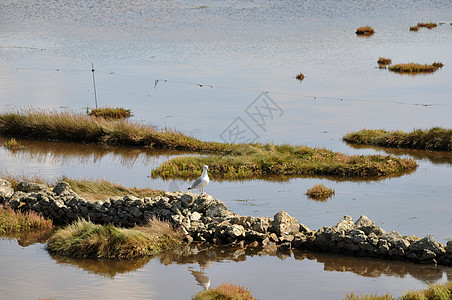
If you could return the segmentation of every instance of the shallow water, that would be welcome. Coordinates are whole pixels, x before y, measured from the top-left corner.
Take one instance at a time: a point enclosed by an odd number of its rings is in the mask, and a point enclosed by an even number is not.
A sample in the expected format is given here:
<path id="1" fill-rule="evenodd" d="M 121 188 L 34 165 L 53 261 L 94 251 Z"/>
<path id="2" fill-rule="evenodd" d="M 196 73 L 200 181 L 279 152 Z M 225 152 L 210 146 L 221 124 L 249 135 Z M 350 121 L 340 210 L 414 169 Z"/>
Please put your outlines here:
<path id="1" fill-rule="evenodd" d="M 345 215 L 351 215 L 355 220 L 363 213 L 388 231 L 396 230 L 404 234 L 433 235 L 436 240 L 443 243 L 451 238 L 452 159 L 449 153 L 352 147 L 343 143 L 340 138 L 347 132 L 364 128 L 376 128 L 409 130 L 437 126 L 451 127 L 452 61 L 452 2 L 448 1 L 250 1 L 144 1 L 138 0 L 93 2 L 89 1 L 6 0 L 0 3 L 0 103 L 2 110 L 33 107 L 81 112 L 95 105 L 91 67 L 94 62 L 98 102 L 99 106 L 121 106 L 131 109 L 136 121 L 179 129 L 203 140 L 230 141 L 227 130 L 234 120 L 249 129 L 243 138 L 264 142 L 302 144 L 357 154 L 391 153 L 416 159 L 420 167 L 412 174 L 379 181 L 341 181 L 323 178 L 295 178 L 277 181 L 210 182 L 207 192 L 224 201 L 231 210 L 242 215 L 272 216 L 282 208 L 312 229 L 333 225 Z M 0 277 L 4 279 L 10 269 L 24 277 L 34 273 L 35 289 L 19 289 L 17 285 L 0 283 L 0 291 L 15 298 L 35 298 L 41 296 L 108 298 L 109 293 L 132 293 L 137 298 L 165 298 L 168 293 L 176 293 L 173 298 L 186 298 L 199 289 L 188 267 L 199 268 L 196 263 L 164 265 L 157 258 L 130 272 L 105 277 L 69 264 L 57 264 L 37 245 L 19 249 L 14 243 L 1 240 L 0 247 L 6 251 L 31 258 L 33 263 L 13 264 L 7 259 L 1 260 Z M 309 260 L 281 259 L 271 256 L 246 256 L 245 262 L 216 261 L 206 270 L 214 286 L 224 281 L 244 284 L 260 299 L 289 298 L 339 298 L 351 291 L 370 293 L 399 292 L 408 289 L 425 287 L 425 278 L 412 271 L 399 275 L 384 273 L 375 280 L 354 272 L 325 271 L 323 260 L 337 260 L 339 265 L 349 265 L 341 258 L 330 256 Z M 97 146 L 22 141 L 26 149 L 13 152 L 0 147 L 0 171 L 16 175 L 39 175 L 48 179 L 64 176 L 76 178 L 104 178 L 124 185 L 169 190 L 185 189 L 189 182 L 154 180 L 147 177 L 155 166 L 182 153 L 112 148 Z M 434 74 L 405 76 L 378 69 L 376 61 L 380 56 L 392 58 L 394 63 L 442 61 L 445 66 Z M 335 188 L 335 197 L 323 202 L 311 201 L 303 194 L 317 182 Z M 275 109 L 272 118 L 255 115 L 255 104 L 264 104 L 263 99 Z M 446 23 L 432 30 L 409 31 L 409 26 L 429 21 Z M 353 33 L 358 26 L 371 25 L 377 32 L 370 38 L 359 38 Z M 300 71 L 307 77 L 301 82 L 293 79 Z M 367 268 L 368 264 L 358 260 L 355 265 Z"/>

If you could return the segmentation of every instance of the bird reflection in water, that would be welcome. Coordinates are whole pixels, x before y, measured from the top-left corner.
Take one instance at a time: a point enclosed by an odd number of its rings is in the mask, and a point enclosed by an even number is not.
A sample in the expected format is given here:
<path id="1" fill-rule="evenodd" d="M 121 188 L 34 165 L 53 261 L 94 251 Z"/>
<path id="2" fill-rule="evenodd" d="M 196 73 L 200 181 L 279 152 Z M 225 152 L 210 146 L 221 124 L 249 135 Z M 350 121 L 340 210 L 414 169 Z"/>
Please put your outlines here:
<path id="1" fill-rule="evenodd" d="M 196 281 L 197 281 L 199 286 L 203 287 L 204 290 L 208 290 L 208 289 L 210 285 L 210 278 L 207 276 L 206 276 L 205 272 L 208 266 L 204 264 L 200 264 L 200 269 L 199 271 L 195 271 L 193 267 L 189 267 L 189 270 L 193 276 L 194 276 Z"/>

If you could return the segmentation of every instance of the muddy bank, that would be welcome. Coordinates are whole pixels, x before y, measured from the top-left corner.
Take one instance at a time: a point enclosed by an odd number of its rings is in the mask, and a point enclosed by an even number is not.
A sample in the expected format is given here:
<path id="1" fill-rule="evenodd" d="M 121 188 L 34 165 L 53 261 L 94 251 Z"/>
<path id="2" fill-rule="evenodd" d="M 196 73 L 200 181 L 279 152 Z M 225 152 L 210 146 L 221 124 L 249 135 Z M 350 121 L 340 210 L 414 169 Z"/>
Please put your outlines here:
<path id="1" fill-rule="evenodd" d="M 415 236 L 403 236 L 395 231 L 387 232 L 365 216 L 361 216 L 355 223 L 351 216 L 345 216 L 335 225 L 331 227 L 325 226 L 317 230 L 312 230 L 284 211 L 277 212 L 272 218 L 264 217 L 240 216 L 230 211 L 223 202 L 208 195 L 203 197 L 196 194 L 181 192 L 167 192 L 163 196 L 139 198 L 131 196 L 109 198 L 103 201 L 88 201 L 73 192 L 67 182 L 59 182 L 52 190 L 44 185 L 28 182 L 20 182 L 16 192 L 10 187 L 10 183 L 0 179 L 0 200 L 8 204 L 14 209 L 25 211 L 32 210 L 38 212 L 59 224 L 69 223 L 80 218 L 89 219 L 95 223 L 112 223 L 118 226 L 130 227 L 144 224 L 148 218 L 155 216 L 167 219 L 180 226 L 186 235 L 188 241 L 197 241 L 222 245 L 235 245 L 241 247 L 277 247 L 279 251 L 291 251 L 292 248 L 331 252 L 348 255 L 407 261 L 426 264 L 437 264 L 452 266 L 452 240 L 445 245 L 435 242 L 432 236 L 427 236 L 421 239 Z"/>

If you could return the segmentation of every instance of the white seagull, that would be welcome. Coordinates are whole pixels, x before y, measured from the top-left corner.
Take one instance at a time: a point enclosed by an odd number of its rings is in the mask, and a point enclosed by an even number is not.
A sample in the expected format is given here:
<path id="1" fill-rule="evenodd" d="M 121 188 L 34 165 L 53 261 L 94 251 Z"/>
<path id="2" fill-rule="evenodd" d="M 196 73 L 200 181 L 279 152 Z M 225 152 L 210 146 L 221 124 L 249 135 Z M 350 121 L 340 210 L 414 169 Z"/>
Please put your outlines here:
<path id="1" fill-rule="evenodd" d="M 188 186 L 189 191 L 191 189 L 201 189 L 202 191 L 201 195 L 199 196 L 202 196 L 206 194 L 204 191 L 204 187 L 209 183 L 209 177 L 207 172 L 208 168 L 208 166 L 206 165 L 204 165 L 202 174 L 189 188 Z"/>

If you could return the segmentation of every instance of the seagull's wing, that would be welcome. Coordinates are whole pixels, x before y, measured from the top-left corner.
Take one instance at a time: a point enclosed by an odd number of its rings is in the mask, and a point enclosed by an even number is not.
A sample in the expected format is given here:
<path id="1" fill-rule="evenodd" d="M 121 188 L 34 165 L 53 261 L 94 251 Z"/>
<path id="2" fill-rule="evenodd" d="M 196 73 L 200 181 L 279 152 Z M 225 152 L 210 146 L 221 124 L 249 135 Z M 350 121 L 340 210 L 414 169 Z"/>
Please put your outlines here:
<path id="1" fill-rule="evenodd" d="M 202 181 L 201 177 L 197 179 L 191 186 L 191 187 L 188 188 L 190 189 L 194 189 L 200 186 L 200 185 Z"/>

